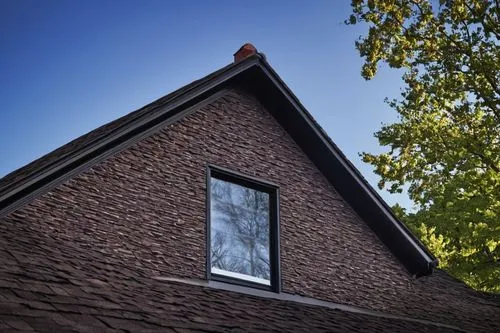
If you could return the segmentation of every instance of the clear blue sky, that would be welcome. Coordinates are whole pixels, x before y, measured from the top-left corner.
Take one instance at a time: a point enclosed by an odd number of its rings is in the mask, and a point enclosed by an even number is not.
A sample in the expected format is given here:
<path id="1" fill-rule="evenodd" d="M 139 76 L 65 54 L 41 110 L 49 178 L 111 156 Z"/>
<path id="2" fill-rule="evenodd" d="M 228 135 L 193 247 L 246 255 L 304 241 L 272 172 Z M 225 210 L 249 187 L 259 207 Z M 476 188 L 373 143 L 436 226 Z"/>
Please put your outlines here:
<path id="1" fill-rule="evenodd" d="M 245 42 L 251 42 L 266 55 L 269 62 L 335 142 L 375 187 L 377 179 L 370 166 L 363 164 L 357 154 L 362 151 L 382 152 L 373 134 L 381 124 L 396 121 L 395 113 L 382 100 L 399 96 L 401 81 L 398 73 L 383 69 L 373 81 L 365 82 L 359 74 L 362 61 L 354 47 L 354 41 L 368 29 L 361 26 L 346 26 L 342 23 L 350 13 L 349 1 L 132 1 L 2 0 L 0 6 L 0 177 L 51 151 L 69 141 L 99 126 L 140 107 L 231 62 L 233 53 Z M 408 207 L 410 202 L 403 196 L 391 196 L 382 192 L 383 197 L 391 204 L 397 201 Z"/>

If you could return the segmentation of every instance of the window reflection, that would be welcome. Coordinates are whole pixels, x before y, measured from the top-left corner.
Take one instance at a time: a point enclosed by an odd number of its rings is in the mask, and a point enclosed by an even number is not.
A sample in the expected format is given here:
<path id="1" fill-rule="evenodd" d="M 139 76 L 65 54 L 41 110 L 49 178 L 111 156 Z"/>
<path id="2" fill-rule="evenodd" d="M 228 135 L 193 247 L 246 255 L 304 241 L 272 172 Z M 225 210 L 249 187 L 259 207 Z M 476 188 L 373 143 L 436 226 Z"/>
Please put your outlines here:
<path id="1" fill-rule="evenodd" d="M 211 177 L 211 257 L 212 273 L 220 274 L 247 279 L 253 281 L 269 284 L 270 277 L 269 216 L 269 194 Z"/>

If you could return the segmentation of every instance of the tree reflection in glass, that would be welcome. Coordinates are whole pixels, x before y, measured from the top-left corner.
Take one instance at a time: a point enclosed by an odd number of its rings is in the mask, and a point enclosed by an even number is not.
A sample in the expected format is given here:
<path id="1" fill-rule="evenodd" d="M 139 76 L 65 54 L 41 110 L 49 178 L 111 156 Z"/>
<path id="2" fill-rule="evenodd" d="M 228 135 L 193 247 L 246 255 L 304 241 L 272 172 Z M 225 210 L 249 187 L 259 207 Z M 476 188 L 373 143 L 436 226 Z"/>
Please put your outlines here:
<path id="1" fill-rule="evenodd" d="M 269 194 L 215 178 L 211 178 L 211 260 L 212 270 L 236 273 L 236 277 L 247 276 L 270 281 L 269 228 Z M 235 276 L 233 273 L 224 275 Z"/>

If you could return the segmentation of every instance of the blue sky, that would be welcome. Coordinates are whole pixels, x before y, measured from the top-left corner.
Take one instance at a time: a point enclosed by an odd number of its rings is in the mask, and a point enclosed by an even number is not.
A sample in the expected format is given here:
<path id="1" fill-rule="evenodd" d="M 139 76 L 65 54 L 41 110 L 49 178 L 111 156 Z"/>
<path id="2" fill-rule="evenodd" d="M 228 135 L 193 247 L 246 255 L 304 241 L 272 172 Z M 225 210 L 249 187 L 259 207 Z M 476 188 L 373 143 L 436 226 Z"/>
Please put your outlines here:
<path id="1" fill-rule="evenodd" d="M 383 68 L 374 80 L 365 82 L 359 74 L 362 61 L 354 47 L 354 41 L 368 29 L 362 26 L 346 26 L 342 23 L 350 13 L 349 1 L 109 1 L 45 1 L 0 0 L 0 177 L 51 151 L 69 141 L 99 126 L 140 107 L 231 62 L 233 53 L 245 42 L 251 42 L 267 56 L 268 61 L 335 142 L 375 187 L 377 179 L 370 166 L 363 164 L 357 154 L 362 151 L 382 152 L 373 134 L 382 124 L 396 121 L 396 114 L 383 101 L 385 97 L 397 97 L 400 92 L 400 74 Z M 404 196 L 391 196 L 382 192 L 383 197 L 391 204 L 397 201 L 406 206 L 411 205 Z"/>

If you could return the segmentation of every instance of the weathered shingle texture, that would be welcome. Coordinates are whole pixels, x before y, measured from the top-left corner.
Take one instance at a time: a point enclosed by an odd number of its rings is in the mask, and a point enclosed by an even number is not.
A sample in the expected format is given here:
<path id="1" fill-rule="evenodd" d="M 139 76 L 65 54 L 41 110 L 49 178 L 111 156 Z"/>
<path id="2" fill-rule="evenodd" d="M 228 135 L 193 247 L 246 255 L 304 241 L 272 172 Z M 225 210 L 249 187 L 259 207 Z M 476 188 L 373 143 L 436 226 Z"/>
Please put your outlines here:
<path id="1" fill-rule="evenodd" d="M 265 299 L 196 286 L 154 281 L 153 277 L 159 276 L 204 279 L 206 275 L 206 166 L 214 165 L 271 181 L 280 186 L 281 267 L 283 292 L 456 326 L 470 332 L 499 332 L 500 302 L 476 293 L 442 273 L 414 280 L 335 190 L 294 142 L 257 100 L 241 91 L 230 91 L 226 96 L 98 164 L 0 220 L 0 331 L 81 332 L 127 331 L 132 332 L 222 332 L 303 331 L 320 332 L 373 331 L 396 332 L 416 331 L 429 332 L 448 332 L 453 330 L 427 324 L 355 314 L 289 302 Z"/>

